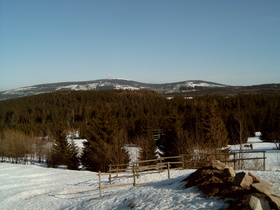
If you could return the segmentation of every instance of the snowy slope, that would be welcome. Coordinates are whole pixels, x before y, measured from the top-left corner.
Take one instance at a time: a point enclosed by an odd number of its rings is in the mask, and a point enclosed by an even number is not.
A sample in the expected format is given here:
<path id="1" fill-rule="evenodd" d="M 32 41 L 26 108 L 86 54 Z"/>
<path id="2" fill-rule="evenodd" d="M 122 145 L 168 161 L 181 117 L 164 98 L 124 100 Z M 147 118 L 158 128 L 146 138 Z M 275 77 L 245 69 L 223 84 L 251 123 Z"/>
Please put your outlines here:
<path id="1" fill-rule="evenodd" d="M 103 196 L 99 197 L 97 173 L 86 171 L 74 171 L 63 169 L 58 169 L 48 168 L 38 165 L 27 165 L 0 163 L 0 210 L 21 209 L 46 209 L 50 210 L 55 209 L 97 209 L 101 210 L 122 209 L 130 209 L 130 206 L 136 209 L 215 209 L 228 207 L 224 200 L 220 200 L 216 198 L 205 199 L 201 193 L 194 188 L 184 189 L 181 181 L 195 170 L 171 170 L 171 179 L 167 179 L 167 172 L 142 175 L 137 179 L 137 183 L 151 183 L 135 187 L 131 186 L 119 187 L 102 189 Z M 251 171 L 262 179 L 276 186 L 272 190 L 273 193 L 280 196 L 280 171 L 274 171 L 279 170 L 280 162 L 277 162 L 277 158 L 280 152 L 273 149 L 273 144 L 264 143 L 256 137 L 248 138 L 248 142 L 253 144 L 253 150 L 261 150 L 266 149 L 268 158 L 266 162 L 267 168 L 271 171 Z M 113 184 L 133 183 L 132 178 L 113 179 Z M 102 176 L 102 185 L 109 185 L 108 176 Z M 232 145 L 231 148 L 238 150 L 239 145 Z"/>
<path id="2" fill-rule="evenodd" d="M 127 206 L 132 203 L 139 209 L 212 209 L 216 209 L 224 206 L 224 202 L 216 198 L 212 199 L 204 199 L 202 195 L 194 189 L 183 189 L 184 183 L 179 182 L 194 170 L 172 171 L 172 177 L 177 177 L 166 181 L 167 176 L 166 172 L 159 174 L 141 176 L 138 181 L 141 183 L 151 181 L 164 180 L 155 183 L 134 187 L 130 186 L 114 188 L 109 188 L 103 191 L 103 197 L 99 198 L 98 183 L 98 177 L 96 173 L 85 171 L 74 171 L 41 167 L 32 165 L 17 165 L 2 163 L 0 165 L 0 201 L 2 210 L 7 209 L 70 209 L 129 209 Z M 102 181 L 103 184 L 108 184 L 108 180 L 105 176 Z M 127 181 L 131 183 L 131 180 L 116 180 L 115 183 Z"/>
<path id="3" fill-rule="evenodd" d="M 96 173 L 85 171 L 74 171 L 59 169 L 48 168 L 32 165 L 20 165 L 0 163 L 0 205 L 2 210 L 17 209 L 78 209 L 98 209 L 103 210 L 120 209 L 129 209 L 128 205 L 133 205 L 137 209 L 218 209 L 227 206 L 224 201 L 216 198 L 205 199 L 201 193 L 194 188 L 184 189 L 184 183 L 180 182 L 181 180 L 195 170 L 183 170 L 171 171 L 171 179 L 167 179 L 167 173 L 154 174 L 140 176 L 138 183 L 153 182 L 153 183 L 135 187 L 130 186 L 102 189 L 103 196 L 99 198 L 98 183 L 98 177 Z M 277 185 L 273 190 L 276 194 L 280 195 L 280 176 L 279 172 L 263 172 L 259 171 L 254 173 L 270 183 Z M 113 184 L 124 183 L 133 183 L 127 178 L 116 180 Z M 108 185 L 108 176 L 103 176 L 102 181 L 102 185 Z"/>

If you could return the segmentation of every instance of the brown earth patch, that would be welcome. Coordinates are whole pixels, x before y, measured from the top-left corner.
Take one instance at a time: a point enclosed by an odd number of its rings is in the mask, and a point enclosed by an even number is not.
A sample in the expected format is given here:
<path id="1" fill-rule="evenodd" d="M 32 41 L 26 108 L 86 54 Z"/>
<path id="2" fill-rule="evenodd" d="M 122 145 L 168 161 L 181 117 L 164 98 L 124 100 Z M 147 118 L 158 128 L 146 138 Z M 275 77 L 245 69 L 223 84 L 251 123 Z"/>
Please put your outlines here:
<path id="1" fill-rule="evenodd" d="M 222 199 L 226 199 L 226 202 L 230 205 L 226 210 L 241 209 L 246 209 L 246 202 L 248 198 L 253 191 L 244 188 L 239 186 L 236 186 L 232 183 L 234 178 L 230 177 L 224 177 L 220 174 L 222 174 L 222 170 L 213 169 L 213 166 L 208 167 L 200 168 L 182 181 L 187 182 L 185 186 L 187 188 L 193 187 L 197 187 L 205 196 L 207 198 L 214 196 L 218 196 Z"/>

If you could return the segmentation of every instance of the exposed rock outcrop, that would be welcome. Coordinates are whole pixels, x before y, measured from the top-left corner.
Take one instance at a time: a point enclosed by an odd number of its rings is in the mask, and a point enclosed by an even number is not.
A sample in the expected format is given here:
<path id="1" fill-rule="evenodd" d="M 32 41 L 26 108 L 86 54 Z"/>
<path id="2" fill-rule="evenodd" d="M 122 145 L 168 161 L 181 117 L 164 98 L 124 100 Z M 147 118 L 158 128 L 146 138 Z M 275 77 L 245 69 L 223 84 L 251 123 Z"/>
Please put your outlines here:
<path id="1" fill-rule="evenodd" d="M 261 209 L 265 210 L 274 209 L 280 209 L 280 197 L 271 194 L 270 187 L 274 186 L 262 180 L 258 177 L 251 173 L 240 172 L 236 174 L 233 168 L 228 166 L 224 164 L 219 161 L 214 160 L 209 167 L 204 167 L 199 169 L 193 173 L 185 179 L 183 181 L 187 182 L 185 186 L 187 188 L 196 186 L 200 191 L 202 191 L 206 198 L 214 196 L 218 196 L 222 199 L 226 199 L 225 202 L 229 203 L 228 210 L 243 209 Z"/>
<path id="2" fill-rule="evenodd" d="M 225 168 L 222 173 L 222 176 L 226 177 L 230 177 L 234 178 L 236 174 L 235 169 L 234 171 L 233 167 L 227 167 L 229 168 Z"/>
<path id="3" fill-rule="evenodd" d="M 269 187 L 269 186 L 263 183 L 253 183 L 253 185 L 252 183 L 250 187 L 253 191 L 257 191 L 256 192 L 264 194 L 269 196 L 269 195 L 273 194 L 272 193 Z"/>
<path id="4" fill-rule="evenodd" d="M 280 198 L 279 196 L 271 195 L 269 196 L 268 197 L 267 195 L 266 200 L 268 200 L 270 205 L 272 208 L 273 209 L 277 209 L 279 210 L 280 208 Z"/>
<path id="5" fill-rule="evenodd" d="M 249 198 L 247 203 L 246 210 L 271 210 L 270 206 L 267 200 L 261 196 L 260 196 L 256 194 L 251 194 Z"/>
<path id="6" fill-rule="evenodd" d="M 272 184 L 268 183 L 261 179 L 257 176 L 250 172 L 247 174 L 253 178 L 253 182 L 256 183 L 263 183 L 269 186 L 270 187 L 276 187 Z"/>
<path id="7" fill-rule="evenodd" d="M 223 163 L 218 160 L 213 159 L 211 162 L 211 166 L 215 169 L 222 170 L 226 168 L 228 168 L 228 166 L 227 165 Z"/>
<path id="8" fill-rule="evenodd" d="M 250 185 L 253 184 L 253 178 L 244 172 L 239 172 L 241 173 L 237 173 L 235 177 L 234 176 L 233 184 L 239 186 L 244 187 L 242 188 L 250 189 Z"/>

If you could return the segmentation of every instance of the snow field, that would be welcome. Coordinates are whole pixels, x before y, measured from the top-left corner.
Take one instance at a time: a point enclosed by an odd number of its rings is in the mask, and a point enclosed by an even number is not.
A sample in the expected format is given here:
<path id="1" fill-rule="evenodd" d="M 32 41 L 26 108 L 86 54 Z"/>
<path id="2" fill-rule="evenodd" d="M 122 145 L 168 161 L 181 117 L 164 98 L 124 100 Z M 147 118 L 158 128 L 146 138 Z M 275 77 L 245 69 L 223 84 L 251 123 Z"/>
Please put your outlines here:
<path id="1" fill-rule="evenodd" d="M 97 173 L 86 171 L 75 171 L 64 169 L 47 168 L 39 165 L 28 165 L 0 163 L 0 210 L 20 210 L 45 209 L 49 210 L 64 209 L 77 209 L 120 210 L 133 208 L 136 209 L 166 209 L 170 210 L 181 209 L 218 209 L 227 207 L 225 201 L 218 198 L 213 198 L 205 199 L 203 195 L 195 188 L 184 189 L 185 183 L 180 181 L 196 170 L 191 169 L 181 170 L 171 170 L 171 179 L 168 179 L 167 171 L 159 173 L 141 175 L 137 180 L 137 184 L 146 183 L 150 183 L 134 187 L 130 186 L 118 187 L 102 189 L 102 197 L 100 197 L 98 188 L 99 184 Z M 274 149 L 276 144 L 263 142 L 256 136 L 248 139 L 248 143 L 253 145 L 252 151 L 257 151 L 266 150 L 266 165 L 267 171 L 263 171 L 243 170 L 246 172 L 251 172 L 265 181 L 276 186 L 271 189 L 274 194 L 280 196 L 280 151 Z M 113 185 L 133 183 L 133 178 L 124 177 L 111 180 Z M 109 185 L 108 175 L 101 178 L 102 186 Z M 231 150 L 239 150 L 239 145 L 229 145 Z M 262 153 L 253 153 L 251 157 L 255 155 L 260 156 Z M 249 151 L 252 149 L 245 148 Z"/>
<path id="2" fill-rule="evenodd" d="M 0 197 L 1 209 L 84 209 L 130 209 L 129 205 L 133 205 L 137 209 L 191 209 L 216 208 L 224 206 L 224 201 L 221 201 L 216 198 L 212 199 L 204 199 L 200 192 L 195 189 L 183 189 L 184 183 L 180 181 L 195 170 L 177 170 L 171 171 L 171 179 L 167 180 L 167 172 L 143 175 L 136 181 L 139 183 L 156 182 L 136 187 L 130 186 L 101 189 L 103 196 L 99 197 L 97 173 L 86 171 L 75 171 L 49 168 L 33 165 L 21 165 L 2 163 L 0 165 Z M 119 178 L 114 180 L 112 184 L 128 183 L 132 183 L 132 178 Z M 108 185 L 108 176 L 102 176 L 102 185 Z"/>
<path id="3" fill-rule="evenodd" d="M 243 144 L 242 143 L 242 147 L 243 151 L 249 151 L 247 152 L 253 151 L 257 152 L 258 151 L 267 151 L 265 152 L 266 160 L 266 171 L 280 171 L 280 150 L 276 150 L 276 146 L 274 143 L 268 142 L 263 142 L 263 141 L 259 139 L 261 133 L 257 132 L 255 137 L 249 137 L 247 143 Z M 257 153 L 245 154 L 246 158 L 263 157 L 263 153 L 259 152 L 261 153 Z M 233 151 L 239 151 L 240 149 L 240 145 L 229 145 L 230 150 Z M 252 143 L 253 149 L 248 148 L 244 147 L 244 145 L 248 145 Z M 253 162 L 255 161 L 250 161 L 246 164 L 257 164 Z M 259 164 L 262 165 L 262 160 L 258 160 Z M 256 167 L 256 170 L 260 170 L 261 168 Z"/>
<path id="4" fill-rule="evenodd" d="M 103 196 L 99 198 L 98 179 L 97 173 L 86 171 L 74 171 L 63 169 L 46 168 L 41 166 L 33 165 L 25 165 L 2 163 L 0 165 L 0 209 L 6 210 L 11 209 L 76 209 L 94 209 L 105 210 L 114 209 L 119 210 L 124 209 L 128 209 L 132 206 L 136 209 L 214 209 L 225 208 L 227 205 L 224 200 L 220 200 L 216 198 L 205 199 L 201 193 L 195 188 L 184 189 L 185 183 L 180 181 L 196 170 L 171 170 L 171 179 L 167 179 L 167 172 L 151 174 L 141 175 L 137 181 L 139 183 L 154 182 L 149 184 L 134 187 L 130 186 L 101 189 Z M 277 186 L 271 189 L 276 194 L 280 195 L 280 173 L 269 171 L 254 171 L 253 173 L 270 183 Z M 132 178 L 119 178 L 113 180 L 113 184 L 132 183 Z M 109 185 L 108 176 L 102 176 L 102 185 Z"/>

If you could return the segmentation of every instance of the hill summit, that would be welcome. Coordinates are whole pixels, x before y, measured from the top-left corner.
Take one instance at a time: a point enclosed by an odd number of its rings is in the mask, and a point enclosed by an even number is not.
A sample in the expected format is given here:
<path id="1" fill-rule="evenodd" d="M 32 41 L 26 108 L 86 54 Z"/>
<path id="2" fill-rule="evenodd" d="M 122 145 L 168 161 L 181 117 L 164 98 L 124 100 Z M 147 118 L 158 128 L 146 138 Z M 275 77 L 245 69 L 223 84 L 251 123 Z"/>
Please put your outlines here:
<path id="1" fill-rule="evenodd" d="M 145 89 L 152 90 L 162 94 L 171 95 L 171 96 L 180 94 L 186 96 L 191 96 L 207 94 L 213 94 L 234 95 L 238 94 L 259 93 L 280 93 L 280 83 L 274 84 L 267 84 L 248 86 L 232 86 L 223 84 L 200 80 L 189 80 L 178 82 L 157 84 L 151 83 L 144 83 L 131 80 L 110 78 L 105 79 L 87 81 L 67 82 L 54 83 L 42 84 L 36 85 L 13 89 L 5 91 L 0 91 L 0 100 L 20 97 L 34 95 L 51 92 L 60 91 L 82 91 L 93 90 L 116 89 L 136 90 Z"/>
<path id="2" fill-rule="evenodd" d="M 104 79 L 88 81 L 76 82 L 66 82 L 56 83 L 42 84 L 31 86 L 24 87 L 0 92 L 0 99 L 14 98 L 32 95 L 44 93 L 51 92 L 66 90 L 70 90 L 74 91 L 77 90 L 91 90 L 114 89 L 126 89 L 131 90 L 148 89 L 156 91 L 162 93 L 172 93 L 179 92 L 192 91 L 198 89 L 217 88 L 225 87 L 229 87 L 226 85 L 210 82 L 198 80 L 191 80 L 179 82 L 158 84 L 147 83 L 143 83 L 135 81 L 122 79 L 116 79 L 110 78 L 108 79 Z"/>

